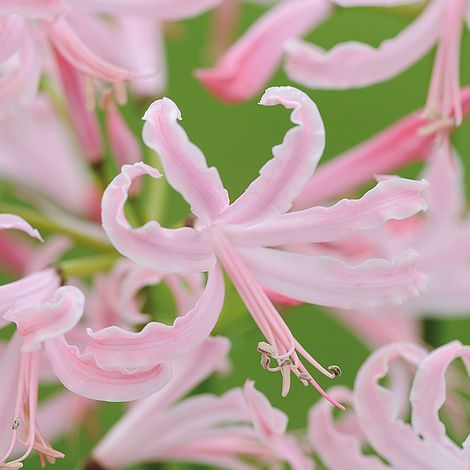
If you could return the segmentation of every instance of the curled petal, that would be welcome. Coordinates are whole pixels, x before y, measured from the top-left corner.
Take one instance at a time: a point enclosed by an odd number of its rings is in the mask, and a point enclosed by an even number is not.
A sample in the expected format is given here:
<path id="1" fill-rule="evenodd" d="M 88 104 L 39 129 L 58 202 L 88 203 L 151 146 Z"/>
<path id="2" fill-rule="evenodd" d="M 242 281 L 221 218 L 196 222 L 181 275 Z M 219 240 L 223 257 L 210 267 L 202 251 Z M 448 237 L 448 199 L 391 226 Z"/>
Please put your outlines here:
<path id="1" fill-rule="evenodd" d="M 103 13 L 131 15 L 149 15 L 163 21 L 173 21 L 198 15 L 216 6 L 221 0 L 180 0 L 176 2 L 173 0 L 68 0 L 71 4 L 94 13 L 98 12 Z"/>
<path id="2" fill-rule="evenodd" d="M 224 299 L 224 281 L 220 268 L 216 266 L 209 271 L 207 287 L 194 307 L 184 315 L 177 317 L 172 326 L 154 322 L 148 323 L 141 332 L 136 333 L 114 326 L 95 332 L 88 331 L 92 341 L 86 351 L 92 353 L 99 365 L 105 368 L 114 368 L 120 365 L 127 368 L 146 369 L 157 363 L 170 361 L 186 353 L 203 341 L 210 333 L 214 327 L 220 313 Z"/>
<path id="3" fill-rule="evenodd" d="M 246 381 L 243 390 L 245 399 L 251 412 L 255 428 L 264 442 L 269 443 L 273 436 L 277 436 L 282 434 L 286 431 L 288 419 L 287 415 L 281 411 L 273 408 L 266 397 L 254 387 L 254 381 Z"/>
<path id="4" fill-rule="evenodd" d="M 459 357 L 463 357 L 468 361 L 470 358 L 470 348 L 462 346 L 458 341 L 454 341 L 431 352 L 424 360 L 416 373 L 411 392 L 412 414 L 412 421 L 415 432 L 423 436 L 438 445 L 442 445 L 452 450 L 456 451 L 457 447 L 447 436 L 445 426 L 439 418 L 439 410 L 444 405 L 446 397 L 446 380 L 445 373 L 450 364 Z"/>
<path id="5" fill-rule="evenodd" d="M 224 215 L 224 221 L 231 223 L 253 223 L 288 211 L 292 207 L 292 202 L 300 193 L 304 185 L 312 175 L 323 152 L 325 143 L 325 132 L 322 119 L 316 105 L 306 94 L 292 87 L 274 87 L 268 89 L 261 99 L 260 104 L 267 106 L 280 104 L 288 109 L 292 109 L 291 120 L 296 126 L 286 133 L 283 143 L 273 148 L 274 158 L 269 161 L 261 168 L 259 177 L 251 183 L 247 189 L 229 208 Z"/>
<path id="6" fill-rule="evenodd" d="M 363 43 L 351 42 L 338 45 L 328 52 L 316 46 L 308 44 L 299 40 L 293 40 L 287 47 L 287 60 L 285 68 L 288 75 L 294 81 L 313 88 L 328 88 L 343 89 L 366 86 L 392 78 L 416 62 L 430 50 L 436 42 L 439 34 L 444 3 L 440 0 L 434 0 L 414 22 L 394 38 L 384 41 L 377 49 Z"/>
<path id="7" fill-rule="evenodd" d="M 121 401 L 131 401 L 143 398 L 156 392 L 166 385 L 171 379 L 171 366 L 164 364 L 159 364 L 150 369 L 137 371 L 121 368 L 106 370 L 98 366 L 93 356 L 89 354 L 81 354 L 75 346 L 69 345 L 63 336 L 45 342 L 45 349 L 54 372 L 63 385 L 71 391 L 77 394 L 91 399 L 114 402 Z"/>
<path id="8" fill-rule="evenodd" d="M 387 304 L 399 304 L 411 297 L 416 297 L 425 285 L 427 277 L 416 271 L 417 256 L 415 252 L 409 251 L 390 261 L 382 259 L 370 259 L 360 264 L 352 266 L 338 259 L 327 256 L 310 256 L 268 248 L 248 248 L 239 250 L 246 262 L 262 285 L 280 294 L 309 303 L 340 308 L 370 308 Z"/>
<path id="9" fill-rule="evenodd" d="M 249 29 L 247 33 L 239 40 L 223 55 L 214 68 L 198 70 L 196 74 L 198 78 L 209 91 L 219 98 L 233 102 L 245 100 L 255 96 L 267 81 L 280 63 L 283 53 L 283 45 L 288 40 L 303 35 L 325 19 L 331 11 L 331 5 L 326 0 L 295 0 L 280 3 L 271 10 Z"/>
<path id="10" fill-rule="evenodd" d="M 28 304 L 12 308 L 4 315 L 4 319 L 14 322 L 17 326 L 19 332 L 23 337 L 23 341 L 22 352 L 30 352 L 39 348 L 44 341 L 61 335 L 73 329 L 80 319 L 83 313 L 85 298 L 82 292 L 77 288 L 70 286 L 58 288 L 51 300 L 46 303 Z"/>
<path id="11" fill-rule="evenodd" d="M 13 214 L 0 214 L 0 230 L 19 230 L 27 233 L 31 237 L 43 241 L 38 231 L 35 229 L 28 223 L 25 220 L 18 216 Z"/>
<path id="12" fill-rule="evenodd" d="M 384 7 L 392 7 L 401 5 L 412 4 L 417 4 L 421 3 L 421 0 L 330 0 L 334 3 L 343 7 L 353 7 L 357 6 L 366 7 L 366 6 L 377 7 L 383 6 Z"/>
<path id="13" fill-rule="evenodd" d="M 154 102 L 145 113 L 144 117 L 145 123 L 143 131 L 144 142 L 158 153 L 165 171 L 165 175 L 169 182 L 185 199 L 190 205 L 193 213 L 205 223 L 209 223 L 216 218 L 227 208 L 229 203 L 227 191 L 223 187 L 217 169 L 213 167 L 208 168 L 204 155 L 198 147 L 190 142 L 187 135 L 177 122 L 182 119 L 180 111 L 174 102 L 167 98 L 163 98 Z"/>
<path id="14" fill-rule="evenodd" d="M 395 468 L 423 468 L 435 470 L 446 468 L 462 468 L 457 455 L 443 446 L 438 446 L 426 439 L 420 438 L 413 428 L 400 419 L 400 397 L 395 395 L 391 390 L 379 385 L 379 380 L 387 374 L 393 361 L 403 359 L 415 367 L 420 365 L 426 356 L 426 352 L 421 348 L 409 343 L 395 343 L 379 350 L 372 355 L 361 368 L 356 378 L 354 393 L 354 406 L 362 429 L 367 439 L 376 451 L 392 463 Z"/>
<path id="15" fill-rule="evenodd" d="M 142 163 L 131 165 L 124 165 L 119 175 L 115 177 L 103 194 L 102 205 L 102 222 L 104 230 L 113 244 L 120 253 L 134 261 L 155 270 L 166 272 L 199 272 L 209 270 L 214 264 L 213 241 L 210 233 L 198 231 L 192 228 L 169 229 L 163 228 L 156 222 L 152 221 L 137 229 L 133 229 L 128 222 L 124 213 L 124 207 L 132 181 L 145 174 L 158 178 L 162 177 L 156 169 Z"/>
<path id="16" fill-rule="evenodd" d="M 64 0 L 0 0 L 0 14 L 16 14 L 38 19 L 47 17 L 58 13 L 65 8 Z"/>
<path id="17" fill-rule="evenodd" d="M 332 413 L 333 408 L 325 401 L 321 400 L 309 411 L 309 421 L 308 436 L 310 443 L 325 464 L 330 468 L 337 470 L 348 470 L 352 469 L 371 470 L 387 470 L 389 467 L 384 464 L 380 459 L 374 456 L 367 456 L 362 453 L 362 442 L 361 435 L 357 433 L 344 432 L 338 424 L 334 421 Z M 352 394 L 348 389 L 340 387 L 333 387 L 328 393 L 336 400 L 343 403 L 352 401 Z"/>
<path id="18" fill-rule="evenodd" d="M 344 199 L 330 207 L 314 207 L 310 209 L 280 215 L 257 225 L 247 227 L 235 228 L 234 233 L 237 242 L 246 245 L 258 245 L 271 246 L 301 243 L 326 242 L 340 239 L 356 231 L 371 229 L 382 225 L 389 220 L 401 220 L 409 217 L 426 208 L 427 206 L 422 193 L 428 186 L 425 181 L 416 181 L 392 177 L 379 182 L 376 187 L 366 193 L 361 199 L 353 200 Z"/>
<path id="19" fill-rule="evenodd" d="M 63 17 L 53 21 L 48 24 L 48 31 L 49 37 L 53 45 L 67 61 L 84 74 L 106 82 L 114 83 L 132 79 L 134 74 L 126 69 L 114 65 L 103 59 L 88 48 L 85 44 L 70 26 Z"/>
<path id="20" fill-rule="evenodd" d="M 16 51 L 20 49 L 25 33 L 25 20 L 19 16 L 13 15 L 4 15 L 0 17 L 0 63 L 2 63 L 12 56 Z"/>

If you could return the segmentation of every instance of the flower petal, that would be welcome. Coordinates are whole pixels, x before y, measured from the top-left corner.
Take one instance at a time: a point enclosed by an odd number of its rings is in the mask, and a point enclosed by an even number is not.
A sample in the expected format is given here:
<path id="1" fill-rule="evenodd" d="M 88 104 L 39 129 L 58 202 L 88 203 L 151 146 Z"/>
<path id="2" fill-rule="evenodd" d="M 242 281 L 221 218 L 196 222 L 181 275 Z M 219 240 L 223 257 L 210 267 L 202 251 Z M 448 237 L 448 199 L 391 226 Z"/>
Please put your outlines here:
<path id="1" fill-rule="evenodd" d="M 465 357 L 470 358 L 470 350 L 457 341 L 454 341 L 437 349 L 429 354 L 420 365 L 414 379 L 410 397 L 412 405 L 412 421 L 415 432 L 438 446 L 444 446 L 457 453 L 457 447 L 455 443 L 450 440 L 446 433 L 446 429 L 439 416 L 439 410 L 444 405 L 446 398 L 446 380 L 445 373 L 450 364 L 459 357 Z"/>
<path id="2" fill-rule="evenodd" d="M 233 235 L 237 243 L 248 245 L 276 246 L 290 244 L 334 241 L 343 238 L 352 232 L 371 229 L 382 225 L 389 220 L 401 220 L 409 217 L 426 208 L 426 203 L 422 194 L 428 185 L 425 181 L 416 181 L 395 177 L 391 177 L 380 182 L 360 199 L 352 200 L 344 199 L 330 207 L 317 206 L 310 209 L 280 215 L 257 225 L 235 228 Z"/>
<path id="3" fill-rule="evenodd" d="M 69 345 L 63 336 L 45 341 L 45 349 L 53 370 L 62 384 L 72 392 L 90 399 L 114 402 L 119 401 L 130 401 L 140 399 L 155 393 L 167 384 L 171 378 L 171 366 L 164 364 L 159 364 L 151 369 L 143 371 L 135 371 L 123 368 L 112 370 L 105 370 L 98 366 L 92 355 L 88 354 L 81 354 L 75 346 Z"/>
<path id="4" fill-rule="evenodd" d="M 409 251 L 390 261 L 382 259 L 370 259 L 353 267 L 338 259 L 327 256 L 310 256 L 268 248 L 248 248 L 239 250 L 245 261 L 262 285 L 283 295 L 306 302 L 320 305 L 343 308 L 370 308 L 387 304 L 399 304 L 410 297 L 417 296 L 425 283 L 427 277 L 416 271 L 417 254 Z"/>
<path id="5" fill-rule="evenodd" d="M 21 47 L 25 32 L 25 20 L 19 16 L 13 15 L 4 15 L 0 17 L 0 64 L 10 58 L 15 52 L 21 48 Z"/>
<path id="6" fill-rule="evenodd" d="M 131 165 L 124 165 L 119 175 L 115 177 L 103 194 L 102 205 L 102 222 L 104 230 L 113 244 L 120 253 L 134 261 L 155 270 L 166 272 L 196 272 L 207 271 L 214 265 L 213 240 L 209 233 L 198 231 L 192 228 L 169 229 L 163 228 L 154 220 L 137 229 L 132 228 L 125 217 L 124 208 L 130 186 L 132 181 L 145 174 L 158 178 L 162 177 L 156 169 L 142 163 Z"/>
<path id="7" fill-rule="evenodd" d="M 0 230 L 19 230 L 24 232 L 34 239 L 42 240 L 42 239 L 38 231 L 31 226 L 30 224 L 20 217 L 16 215 L 12 214 L 0 214 Z"/>
<path id="8" fill-rule="evenodd" d="M 118 459 L 124 455 L 132 455 L 134 447 L 134 439 L 129 439 L 129 436 L 148 436 L 153 435 L 152 427 L 147 417 L 151 416 L 155 417 L 163 414 L 166 408 L 178 400 L 205 379 L 217 369 L 228 353 L 229 347 L 229 342 L 226 338 L 219 337 L 207 339 L 189 353 L 173 363 L 173 375 L 171 381 L 160 391 L 136 403 L 113 427 L 98 444 L 93 452 L 93 456 L 102 462 L 107 462 L 111 459 Z"/>
<path id="9" fill-rule="evenodd" d="M 223 305 L 225 291 L 221 268 L 217 265 L 209 271 L 206 289 L 194 307 L 184 315 L 177 317 L 172 326 L 154 322 L 148 323 L 141 332 L 136 333 L 114 326 L 95 332 L 87 331 L 92 340 L 86 350 L 93 355 L 100 366 L 106 368 L 113 368 L 121 366 L 126 368 L 147 369 L 158 363 L 168 362 L 186 353 L 199 344 L 208 336 L 214 327 Z"/>
<path id="10" fill-rule="evenodd" d="M 299 40 L 292 40 L 286 48 L 287 58 L 285 69 L 290 79 L 294 81 L 313 88 L 326 88 L 345 89 L 366 86 L 392 78 L 416 62 L 430 50 L 437 41 L 439 34 L 443 8 L 445 3 L 440 0 L 434 0 L 415 21 L 394 38 L 385 41 L 377 48 L 358 42 L 349 42 L 337 45 L 332 50 L 327 52 L 318 47 Z"/>
<path id="11" fill-rule="evenodd" d="M 117 66 L 108 62 L 88 48 L 64 18 L 62 18 L 49 22 L 47 28 L 49 39 L 53 45 L 67 61 L 84 74 L 91 77 L 110 83 L 114 83 L 132 79 L 134 75 L 131 71 Z"/>
<path id="12" fill-rule="evenodd" d="M 198 70 L 195 75 L 209 91 L 220 99 L 234 102 L 250 99 L 259 92 L 278 66 L 284 53 L 283 46 L 287 40 L 303 35 L 325 19 L 331 11 L 331 5 L 326 0 L 295 0 L 281 3 L 275 6 L 249 29 L 221 58 L 214 68 Z"/>
<path id="13" fill-rule="evenodd" d="M 198 147 L 190 142 L 187 135 L 177 122 L 182 119 L 180 111 L 174 102 L 167 98 L 163 98 L 154 102 L 145 113 L 144 117 L 145 123 L 143 131 L 143 138 L 146 145 L 155 150 L 158 154 L 162 163 L 166 177 L 173 188 L 181 194 L 190 205 L 192 212 L 206 224 L 217 218 L 229 205 L 228 195 L 221 182 L 217 169 L 213 167 L 208 168 L 204 155 Z"/>
<path id="14" fill-rule="evenodd" d="M 253 181 L 247 189 L 227 210 L 224 215 L 224 221 L 230 223 L 253 223 L 286 212 L 291 208 L 293 200 L 299 195 L 303 186 L 312 175 L 323 152 L 325 141 L 325 132 L 322 119 L 316 105 L 306 94 L 292 87 L 274 87 L 268 89 L 261 99 L 260 104 L 267 106 L 279 104 L 288 109 L 293 109 L 290 120 L 297 125 L 286 133 L 283 143 L 273 148 L 274 158 L 269 161 L 261 168 L 259 177 Z"/>
<path id="15" fill-rule="evenodd" d="M 426 352 L 415 345 L 408 343 L 395 343 L 379 350 L 372 355 L 361 368 L 356 378 L 354 393 L 354 405 L 362 430 L 373 448 L 396 468 L 423 468 L 434 470 L 445 468 L 460 468 L 459 460 L 451 451 L 426 440 L 421 439 L 411 426 L 402 421 L 398 415 L 399 399 L 388 389 L 378 384 L 380 379 L 386 375 L 392 362 L 397 359 L 403 359 L 415 366 L 419 366 L 426 356 Z"/>
<path id="16" fill-rule="evenodd" d="M 323 462 L 331 469 L 340 470 L 360 469 L 363 470 L 387 470 L 389 467 L 384 464 L 380 459 L 374 456 L 367 456 L 362 453 L 362 440 L 360 436 L 348 432 L 344 432 L 334 420 L 332 413 L 333 409 L 328 402 L 321 400 L 309 411 L 308 430 L 308 437 L 310 443 Z M 332 398 L 342 403 L 351 402 L 352 398 L 352 394 L 348 389 L 341 387 L 334 387 L 328 391 Z"/>
<path id="17" fill-rule="evenodd" d="M 5 319 L 16 323 L 19 332 L 23 338 L 22 352 L 30 352 L 40 348 L 42 343 L 47 340 L 61 335 L 73 329 L 77 324 L 83 313 L 85 298 L 82 292 L 74 286 L 67 286 L 58 288 L 51 299 L 43 303 L 25 304 L 9 309 L 3 317 Z"/>

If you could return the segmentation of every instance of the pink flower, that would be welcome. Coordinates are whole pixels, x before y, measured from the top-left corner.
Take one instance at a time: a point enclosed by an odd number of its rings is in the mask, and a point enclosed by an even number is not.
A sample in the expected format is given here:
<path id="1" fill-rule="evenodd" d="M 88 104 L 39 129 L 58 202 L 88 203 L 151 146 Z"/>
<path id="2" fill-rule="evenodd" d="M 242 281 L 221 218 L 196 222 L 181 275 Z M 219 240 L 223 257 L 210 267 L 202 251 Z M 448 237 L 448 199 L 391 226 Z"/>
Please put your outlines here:
<path id="1" fill-rule="evenodd" d="M 323 393 L 300 360 L 300 355 L 328 377 L 335 376 L 316 362 L 295 339 L 265 293 L 264 287 L 298 300 L 332 306 L 353 307 L 397 303 L 418 293 L 424 278 L 415 271 L 416 258 L 413 254 L 405 253 L 391 261 L 374 258 L 353 267 L 332 256 L 309 256 L 273 248 L 284 244 L 333 241 L 345 234 L 374 227 L 389 219 L 403 219 L 425 208 L 421 193 L 425 183 L 395 178 L 382 182 L 362 200 L 344 202 L 333 208 L 320 207 L 285 214 L 312 174 L 323 152 L 324 140 L 323 123 L 315 105 L 305 94 L 291 87 L 268 88 L 260 103 L 269 106 L 280 104 L 293 111 L 291 120 L 297 125 L 287 133 L 282 144 L 273 149 L 274 158 L 263 167 L 260 175 L 239 199 L 230 205 L 216 168 L 208 168 L 202 152 L 191 142 L 176 121 L 182 117 L 174 102 L 166 98 L 156 101 L 145 114 L 144 141 L 158 152 L 169 182 L 187 201 L 197 219 L 194 228 L 165 229 L 153 220 L 141 228 L 133 229 L 126 220 L 123 210 L 129 188 L 133 180 L 144 174 L 157 178 L 162 177 L 157 170 L 145 164 L 126 165 L 105 191 L 102 203 L 103 227 L 118 251 L 138 263 L 163 272 L 194 272 L 209 271 L 208 290 L 221 294 L 222 286 L 219 270 L 219 263 L 223 266 L 268 342 L 259 345 L 263 365 L 269 370 L 282 372 L 283 378 L 283 395 L 288 394 L 291 371 L 305 384 L 309 383 Z M 117 335 L 112 339 L 101 336 L 94 352 L 97 356 L 119 348 L 121 364 L 134 362 L 139 347 L 150 352 L 159 335 L 148 332 L 148 341 L 143 333 Z M 168 348 L 180 348 L 177 336 L 168 335 Z M 213 325 L 218 314 L 212 309 L 209 322 Z M 269 364 L 271 358 L 279 364 L 272 369 Z M 210 287 L 213 281 L 218 283 L 217 290 Z M 213 306 L 215 300 L 206 300 Z"/>
<path id="2" fill-rule="evenodd" d="M 446 428 L 439 416 L 446 402 L 446 388 L 449 384 L 445 374 L 451 363 L 459 357 L 468 365 L 470 351 L 468 346 L 463 346 L 458 342 L 451 342 L 429 354 L 422 348 L 410 343 L 396 343 L 386 346 L 372 354 L 362 367 L 357 376 L 353 392 L 340 387 L 331 389 L 331 393 L 336 399 L 352 402 L 353 409 L 342 420 L 335 422 L 329 409 L 321 402 L 310 411 L 309 422 L 309 436 L 311 445 L 328 468 L 335 470 L 358 468 L 366 470 L 385 470 L 389 468 L 439 470 L 444 468 L 461 469 L 468 468 L 468 438 L 460 445 L 451 440 L 446 433 Z M 407 377 L 413 369 L 411 392 L 406 380 L 388 388 L 378 382 L 397 366 Z M 362 449 L 369 445 L 375 454 L 364 455 Z M 410 413 L 410 422 L 406 419 Z"/>
<path id="3" fill-rule="evenodd" d="M 326 0 L 293 0 L 280 2 L 259 20 L 233 45 L 223 55 L 218 61 L 214 68 L 198 70 L 196 74 L 198 78 L 209 91 L 220 99 L 233 102 L 246 100 L 255 96 L 260 92 L 280 63 L 284 52 L 283 47 L 288 40 L 303 35 L 320 23 L 328 16 L 331 10 L 331 4 Z"/>
<path id="4" fill-rule="evenodd" d="M 385 41 L 377 48 L 357 42 L 350 42 L 338 45 L 328 52 L 316 46 L 297 40 L 291 41 L 287 48 L 287 56 L 286 71 L 291 79 L 313 88 L 334 88 L 339 89 L 365 86 L 392 78 L 415 63 L 429 51 L 437 42 L 438 48 L 426 106 L 426 116 L 431 119 L 436 119 L 440 126 L 448 126 L 455 122 L 458 126 L 462 121 L 462 112 L 459 100 L 459 76 L 460 44 L 463 24 L 466 19 L 468 4 L 467 0 L 432 0 L 416 20 L 394 38 Z M 336 2 L 345 6 L 364 5 L 375 6 L 401 4 L 403 1 L 386 1 L 380 0 L 348 1 L 344 0 Z"/>
<path id="5" fill-rule="evenodd" d="M 285 460 L 294 470 L 309 470 L 313 465 L 302 452 L 296 440 L 285 433 L 287 416 L 279 410 L 272 408 L 266 397 L 255 389 L 252 382 L 247 382 L 243 390 L 234 389 L 219 397 L 207 394 L 193 396 L 180 400 L 188 391 L 215 371 L 226 358 L 229 345 L 225 338 L 218 337 L 207 339 L 186 356 L 176 361 L 173 380 L 162 391 L 136 403 L 114 426 L 96 447 L 86 468 L 103 468 L 112 470 L 147 461 L 187 461 L 224 468 L 246 470 L 253 468 L 245 459 L 254 460 L 270 464 Z"/>

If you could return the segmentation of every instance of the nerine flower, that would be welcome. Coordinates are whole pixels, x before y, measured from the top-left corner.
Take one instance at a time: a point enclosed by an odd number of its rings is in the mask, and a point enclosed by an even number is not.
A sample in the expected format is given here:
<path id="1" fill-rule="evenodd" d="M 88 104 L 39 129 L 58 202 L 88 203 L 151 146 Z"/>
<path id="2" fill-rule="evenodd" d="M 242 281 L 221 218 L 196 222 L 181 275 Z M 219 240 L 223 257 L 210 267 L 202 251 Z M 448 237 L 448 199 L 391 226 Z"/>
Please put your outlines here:
<path id="1" fill-rule="evenodd" d="M 393 260 L 371 259 L 357 265 L 350 265 L 332 256 L 310 256 L 275 248 L 294 243 L 322 242 L 336 239 L 343 234 L 374 227 L 389 219 L 403 219 L 425 208 L 421 193 L 426 185 L 422 182 L 393 178 L 383 181 L 363 199 L 343 202 L 331 208 L 315 207 L 309 210 L 286 213 L 314 171 L 324 147 L 324 128 L 319 112 L 307 95 L 291 87 L 268 88 L 260 103 L 269 106 L 280 104 L 293 111 L 291 118 L 296 127 L 288 131 L 282 144 L 273 149 L 274 158 L 262 168 L 260 175 L 234 203 L 230 205 L 216 168 L 208 168 L 203 154 L 188 138 L 177 122 L 181 115 L 176 105 L 167 98 L 154 102 L 145 115 L 144 141 L 158 152 L 169 183 L 187 200 L 196 219 L 194 228 L 165 229 L 153 220 L 137 230 L 132 228 L 125 218 L 124 207 L 131 182 L 145 173 L 157 179 L 162 176 L 156 169 L 142 163 L 123 167 L 121 172 L 105 191 L 102 202 L 103 227 L 117 250 L 134 261 L 162 272 L 209 272 L 209 286 L 217 278 L 217 293 L 223 288 L 218 265 L 225 269 L 267 341 L 259 344 L 263 367 L 272 371 L 280 371 L 283 377 L 282 395 L 289 392 L 291 371 L 305 386 L 309 383 L 324 394 L 301 360 L 301 356 L 326 376 L 333 378 L 338 369 L 326 370 L 297 342 L 266 294 L 265 288 L 306 302 L 349 308 L 402 302 L 406 298 L 417 294 L 425 279 L 415 271 L 416 256 L 408 251 Z M 141 333 L 118 332 L 94 334 L 91 349 L 100 361 L 112 351 L 119 351 L 113 357 L 124 365 L 158 356 L 164 336 L 159 329 L 148 325 Z M 165 346 L 177 350 L 182 347 L 179 334 L 166 335 Z M 207 331 L 208 323 L 214 324 L 217 316 L 212 313 L 200 330 Z M 198 332 L 194 330 L 184 334 L 194 337 Z M 274 368 L 269 364 L 272 358 L 278 363 Z"/>
<path id="2" fill-rule="evenodd" d="M 448 436 L 440 414 L 446 403 L 446 388 L 449 384 L 445 374 L 451 363 L 460 357 L 468 368 L 470 349 L 457 342 L 451 342 L 428 354 L 426 350 L 411 343 L 396 343 L 386 346 L 372 354 L 361 368 L 357 376 L 353 392 L 341 387 L 334 387 L 330 392 L 336 399 L 350 402 L 353 408 L 344 420 L 335 421 L 329 410 L 320 402 L 311 410 L 309 418 L 309 432 L 310 444 L 323 462 L 332 470 L 347 470 L 354 468 L 368 470 L 407 469 L 440 470 L 445 468 L 468 469 L 469 456 L 468 437 L 459 445 Z M 393 368 L 398 366 L 407 373 L 415 369 L 411 390 L 405 383 L 387 389 L 381 381 Z M 361 450 L 368 447 L 373 449 L 365 455 Z M 399 360 L 405 361 L 406 366 L 395 362 Z"/>
<path id="3" fill-rule="evenodd" d="M 467 0 L 431 0 L 417 19 L 394 38 L 386 40 L 377 48 L 358 42 L 349 42 L 338 45 L 327 52 L 318 47 L 299 40 L 292 40 L 287 47 L 286 71 L 290 78 L 299 83 L 315 88 L 329 88 L 344 89 L 365 86 L 392 78 L 418 61 L 437 43 L 438 48 L 426 106 L 426 116 L 435 121 L 436 126 L 443 127 L 462 123 L 462 111 L 459 100 L 459 71 L 461 35 L 464 24 L 468 19 L 468 10 L 469 4 Z M 345 6 L 389 6 L 402 4 L 404 1 L 364 0 L 335 0 L 335 3 Z"/>
<path id="4" fill-rule="evenodd" d="M 309 470 L 313 465 L 303 453 L 295 438 L 285 433 L 287 416 L 279 410 L 272 408 L 266 397 L 255 389 L 253 382 L 247 382 L 243 390 L 233 389 L 221 396 L 205 394 L 182 399 L 187 392 L 219 368 L 226 359 L 230 343 L 224 338 L 216 337 L 207 339 L 175 363 L 175 373 L 171 383 L 159 392 L 134 404 L 98 444 L 86 466 L 87 469 L 115 470 L 142 462 L 177 461 L 188 461 L 230 469 L 252 469 L 251 461 L 274 465 L 280 462 L 287 462 L 294 470 Z"/>

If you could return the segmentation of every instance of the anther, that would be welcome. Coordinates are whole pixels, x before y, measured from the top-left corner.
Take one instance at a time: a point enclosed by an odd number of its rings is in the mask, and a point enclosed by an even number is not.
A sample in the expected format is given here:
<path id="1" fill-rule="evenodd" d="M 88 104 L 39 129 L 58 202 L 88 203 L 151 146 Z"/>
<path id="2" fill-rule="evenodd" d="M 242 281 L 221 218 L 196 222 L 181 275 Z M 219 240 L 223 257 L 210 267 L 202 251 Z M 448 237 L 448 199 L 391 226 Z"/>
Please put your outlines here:
<path id="1" fill-rule="evenodd" d="M 328 371 L 332 373 L 335 377 L 338 377 L 342 375 L 342 371 L 340 367 L 336 365 L 332 365 L 328 367 Z"/>
<path id="2" fill-rule="evenodd" d="M 19 428 L 21 422 L 19 417 L 17 417 L 13 422 L 12 426 L 12 430 L 15 431 Z"/>
<path id="3" fill-rule="evenodd" d="M 266 354 L 269 356 L 273 356 L 275 353 L 275 351 L 271 344 L 264 342 L 259 342 L 257 346 L 257 350 L 262 354 Z"/>

